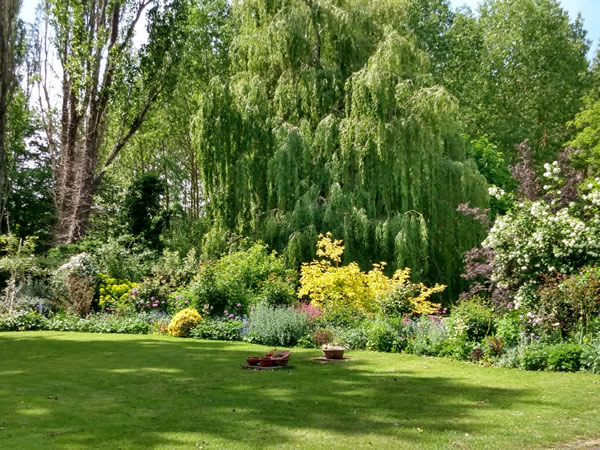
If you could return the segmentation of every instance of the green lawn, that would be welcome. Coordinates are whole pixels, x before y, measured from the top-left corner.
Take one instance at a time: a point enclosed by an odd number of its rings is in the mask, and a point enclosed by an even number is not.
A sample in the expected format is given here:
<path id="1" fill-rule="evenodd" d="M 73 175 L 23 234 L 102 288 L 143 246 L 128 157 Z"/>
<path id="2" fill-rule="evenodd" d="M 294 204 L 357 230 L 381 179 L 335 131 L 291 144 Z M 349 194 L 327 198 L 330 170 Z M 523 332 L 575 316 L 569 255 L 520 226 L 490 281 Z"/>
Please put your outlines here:
<path id="1" fill-rule="evenodd" d="M 149 336 L 38 332 L 0 333 L 0 449 L 43 448 L 216 448 L 277 446 L 311 448 L 455 447 L 460 448 L 542 448 L 583 438 L 600 438 L 600 377 L 588 374 L 539 373 L 482 367 L 443 359 L 355 351 L 350 362 L 325 366 L 307 360 L 320 354 L 315 350 L 294 350 L 290 363 L 294 370 L 259 372 L 239 370 L 245 356 L 264 352 L 265 346 Z"/>

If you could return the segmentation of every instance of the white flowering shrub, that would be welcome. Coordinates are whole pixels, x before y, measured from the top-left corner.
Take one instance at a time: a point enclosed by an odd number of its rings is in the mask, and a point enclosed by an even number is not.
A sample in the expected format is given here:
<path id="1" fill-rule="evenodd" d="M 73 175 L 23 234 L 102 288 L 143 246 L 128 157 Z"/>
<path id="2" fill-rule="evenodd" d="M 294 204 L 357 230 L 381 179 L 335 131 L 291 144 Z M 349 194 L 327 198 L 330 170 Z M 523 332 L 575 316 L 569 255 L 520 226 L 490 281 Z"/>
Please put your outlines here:
<path id="1" fill-rule="evenodd" d="M 52 279 L 53 296 L 58 303 L 75 312 L 75 313 L 83 315 L 88 313 L 92 303 L 97 281 L 96 277 L 98 272 L 90 254 L 84 253 L 72 256 L 69 261 L 58 268 L 54 273 Z"/>
<path id="2" fill-rule="evenodd" d="M 584 265 L 596 262 L 600 253 L 600 179 L 581 187 L 581 201 L 561 207 L 555 202 L 541 200 L 533 202 L 527 201 L 515 205 L 506 215 L 498 217 L 483 245 L 494 251 L 494 266 L 492 278 L 502 288 L 517 291 L 515 304 L 529 303 L 534 300 L 541 275 L 558 273 L 571 274 Z M 546 178 L 553 178 L 558 174 L 556 165 L 547 165 Z M 555 184 L 547 189 L 555 188 Z"/>

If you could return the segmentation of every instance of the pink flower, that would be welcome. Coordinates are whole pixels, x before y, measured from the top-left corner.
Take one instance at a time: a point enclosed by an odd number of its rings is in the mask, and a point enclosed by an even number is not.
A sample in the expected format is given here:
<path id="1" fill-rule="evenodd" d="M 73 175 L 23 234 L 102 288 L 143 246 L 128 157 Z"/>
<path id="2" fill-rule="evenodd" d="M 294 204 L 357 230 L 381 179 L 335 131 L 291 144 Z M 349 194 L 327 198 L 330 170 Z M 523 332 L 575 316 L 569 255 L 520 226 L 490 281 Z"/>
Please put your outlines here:
<path id="1" fill-rule="evenodd" d="M 157 300 L 156 299 L 156 297 L 152 296 L 151 299 L 153 301 Z"/>
<path id="2" fill-rule="evenodd" d="M 234 314 L 229 314 L 229 317 L 230 319 L 234 317 Z"/>
<path id="3" fill-rule="evenodd" d="M 161 304 L 165 304 L 165 303 L 164 299 L 162 302 L 161 300 Z"/>
<path id="4" fill-rule="evenodd" d="M 511 309 L 513 309 L 513 304 L 509 304 L 505 307 L 510 310 Z"/>
<path id="5" fill-rule="evenodd" d="M 254 306 L 252 306 L 251 309 L 251 311 L 255 311 L 256 307 Z"/>
<path id="6" fill-rule="evenodd" d="M 154 307 L 157 307 L 158 305 L 159 304 L 155 303 L 151 305 Z"/>
<path id="7" fill-rule="evenodd" d="M 188 302 L 186 299 L 185 304 L 189 304 L 189 300 Z"/>
<path id="8" fill-rule="evenodd" d="M 224 310 L 224 314 L 227 315 L 229 313 L 228 310 Z"/>
<path id="9" fill-rule="evenodd" d="M 239 303 L 235 306 L 240 307 L 241 307 L 241 304 Z"/>

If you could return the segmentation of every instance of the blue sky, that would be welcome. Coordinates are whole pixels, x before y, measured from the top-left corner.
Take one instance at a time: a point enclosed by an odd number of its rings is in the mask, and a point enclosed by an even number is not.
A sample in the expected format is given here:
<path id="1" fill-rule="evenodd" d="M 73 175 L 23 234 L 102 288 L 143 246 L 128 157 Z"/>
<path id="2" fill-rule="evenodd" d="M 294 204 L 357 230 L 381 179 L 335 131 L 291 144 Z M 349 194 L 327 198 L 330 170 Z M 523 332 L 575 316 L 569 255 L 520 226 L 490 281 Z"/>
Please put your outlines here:
<path id="1" fill-rule="evenodd" d="M 584 27 L 588 33 L 587 37 L 593 41 L 591 50 L 589 56 L 595 55 L 595 51 L 600 37 L 600 0 L 560 0 L 562 6 L 569 14 L 572 20 L 576 17 L 578 12 L 580 12 L 584 21 Z M 38 0 L 23 0 L 21 15 L 23 19 L 29 22 L 33 21 Z M 466 5 L 475 10 L 481 0 L 449 0 L 454 8 Z"/>

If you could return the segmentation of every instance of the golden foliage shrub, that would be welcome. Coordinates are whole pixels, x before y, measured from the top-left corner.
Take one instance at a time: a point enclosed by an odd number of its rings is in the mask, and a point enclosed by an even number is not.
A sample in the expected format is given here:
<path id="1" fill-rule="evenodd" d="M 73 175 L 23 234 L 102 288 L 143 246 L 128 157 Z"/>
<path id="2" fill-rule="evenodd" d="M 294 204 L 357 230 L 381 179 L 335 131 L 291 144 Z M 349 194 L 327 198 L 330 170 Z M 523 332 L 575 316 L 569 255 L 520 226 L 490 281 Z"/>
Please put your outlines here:
<path id="1" fill-rule="evenodd" d="M 189 335 L 192 329 L 194 329 L 203 319 L 196 309 L 192 308 L 187 308 L 178 312 L 171 321 L 168 327 L 168 331 L 169 335 L 177 337 L 185 337 Z"/>
<path id="2" fill-rule="evenodd" d="M 345 266 L 339 266 L 344 249 L 341 240 L 333 240 L 330 232 L 325 235 L 320 234 L 317 246 L 317 255 L 320 259 L 302 265 L 298 298 L 308 298 L 311 304 L 321 309 L 326 313 L 335 313 L 343 311 L 352 311 L 369 316 L 381 311 L 380 299 L 384 297 L 400 287 L 411 285 L 417 286 L 416 295 L 409 300 L 413 314 L 426 314 L 434 312 L 440 306 L 429 301 L 428 297 L 434 293 L 443 291 L 445 286 L 436 284 L 433 288 L 428 288 L 421 283 L 415 284 L 410 282 L 410 268 L 396 271 L 391 278 L 384 274 L 385 263 L 374 264 L 372 270 L 364 273 L 357 264 L 353 262 Z"/>

